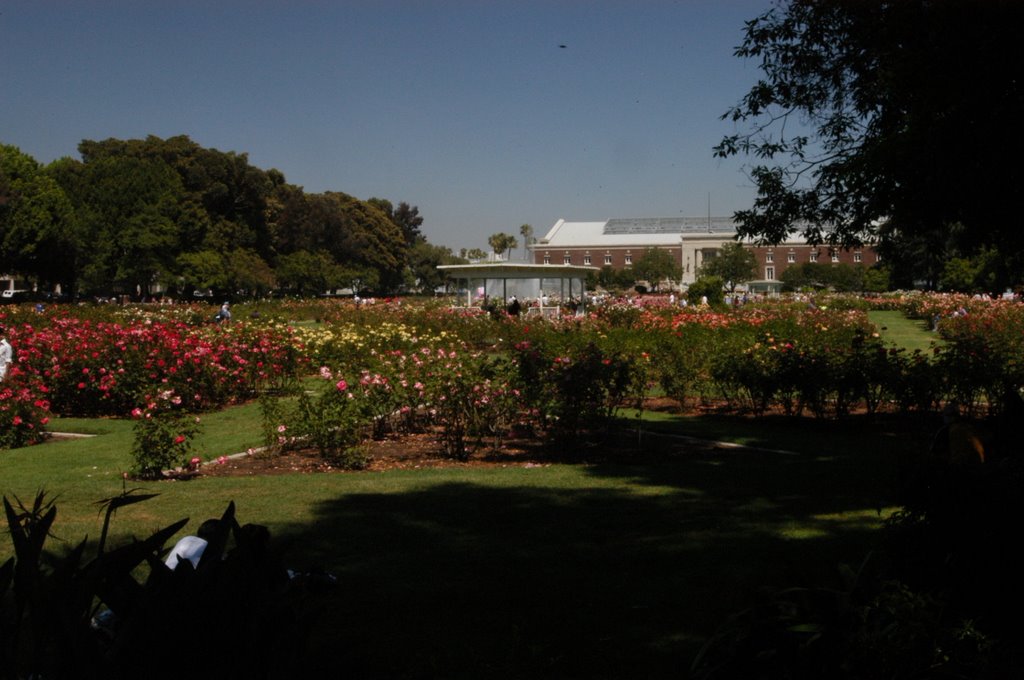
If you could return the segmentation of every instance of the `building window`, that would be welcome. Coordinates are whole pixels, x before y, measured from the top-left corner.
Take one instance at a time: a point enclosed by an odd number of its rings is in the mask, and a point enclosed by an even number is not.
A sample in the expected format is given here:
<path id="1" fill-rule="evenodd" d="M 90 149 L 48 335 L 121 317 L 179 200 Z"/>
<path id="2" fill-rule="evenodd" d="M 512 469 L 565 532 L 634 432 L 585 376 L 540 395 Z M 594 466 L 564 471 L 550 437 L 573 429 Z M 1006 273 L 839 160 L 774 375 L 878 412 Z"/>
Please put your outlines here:
<path id="1" fill-rule="evenodd" d="M 791 252 L 787 254 L 787 262 L 791 264 L 796 262 L 796 257 L 795 253 Z"/>
<path id="2" fill-rule="evenodd" d="M 818 260 L 818 251 L 816 250 L 811 250 L 810 253 L 810 262 L 817 262 Z"/>
<path id="3" fill-rule="evenodd" d="M 604 264 L 607 265 L 611 265 L 612 263 L 612 256 L 609 254 L 605 254 L 604 257 Z"/>
<path id="4" fill-rule="evenodd" d="M 546 254 L 545 253 L 543 260 L 543 264 L 548 265 L 551 263 L 550 260 L 550 255 Z"/>
<path id="5" fill-rule="evenodd" d="M 853 256 L 853 261 L 856 263 L 860 263 L 862 260 L 862 256 L 861 252 L 855 252 Z"/>
<path id="6" fill-rule="evenodd" d="M 774 257 L 773 252 L 767 252 L 765 255 L 765 262 L 768 263 L 773 263 L 774 261 Z"/>
<path id="7" fill-rule="evenodd" d="M 775 269 L 773 266 L 765 267 L 765 276 L 766 280 L 775 280 Z"/>
<path id="8" fill-rule="evenodd" d="M 633 264 L 632 263 L 632 257 L 630 254 L 626 254 L 628 255 L 625 255 L 624 264 L 628 266 Z"/>
<path id="9" fill-rule="evenodd" d="M 592 260 L 590 255 L 585 255 L 583 259 L 584 265 L 589 266 L 592 264 Z"/>
<path id="10" fill-rule="evenodd" d="M 837 263 L 839 262 L 839 258 L 838 253 L 832 251 L 831 256 L 831 262 L 833 263 Z"/>
<path id="11" fill-rule="evenodd" d="M 563 258 L 563 264 L 567 265 L 571 264 L 571 259 L 570 255 L 565 255 Z"/>

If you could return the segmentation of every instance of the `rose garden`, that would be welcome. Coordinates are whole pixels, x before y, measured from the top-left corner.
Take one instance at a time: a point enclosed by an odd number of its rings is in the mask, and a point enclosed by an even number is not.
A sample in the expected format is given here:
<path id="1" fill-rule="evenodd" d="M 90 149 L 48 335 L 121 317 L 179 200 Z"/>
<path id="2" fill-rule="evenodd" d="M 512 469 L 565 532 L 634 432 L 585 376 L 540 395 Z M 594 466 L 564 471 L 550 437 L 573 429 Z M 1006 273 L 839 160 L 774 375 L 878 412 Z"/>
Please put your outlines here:
<path id="1" fill-rule="evenodd" d="M 85 668 L 128 673 L 151 645 L 205 639 L 236 648 L 228 666 L 285 678 L 295 671 L 393 677 L 756 677 L 757 667 L 797 677 L 904 677 L 927 668 L 992 678 L 1016 666 L 1018 560 L 1003 542 L 1020 515 L 1019 389 L 1024 383 L 1024 305 L 945 294 L 774 300 L 730 308 L 676 307 L 657 297 L 607 305 L 558 320 L 491 318 L 430 301 L 281 301 L 238 305 L 232 323 L 214 324 L 206 306 L 9 306 L 0 310 L 16 358 L 0 388 L 0 480 L 11 534 L 0 540 L 0 664 L 11 678 Z M 236 561 L 186 574 L 157 572 L 166 549 L 206 517 L 230 518 Z M 269 557 L 250 555 L 240 521 L 268 527 L 274 559 L 296 572 L 332 575 L 317 586 L 254 582 Z M 943 410 L 974 430 L 985 451 L 976 462 L 952 465 L 936 449 Z M 126 579 L 139 591 L 114 641 L 100 638 L 89 623 L 100 607 L 114 608 Z M 415 443 L 429 452 L 399 469 L 380 465 L 385 448 L 408 449 Z M 191 630 L 168 629 L 166 610 L 185 600 L 205 608 L 170 618 Z M 898 327 L 911 329 L 918 346 L 893 336 Z M 299 458 L 315 466 L 283 470 Z"/>

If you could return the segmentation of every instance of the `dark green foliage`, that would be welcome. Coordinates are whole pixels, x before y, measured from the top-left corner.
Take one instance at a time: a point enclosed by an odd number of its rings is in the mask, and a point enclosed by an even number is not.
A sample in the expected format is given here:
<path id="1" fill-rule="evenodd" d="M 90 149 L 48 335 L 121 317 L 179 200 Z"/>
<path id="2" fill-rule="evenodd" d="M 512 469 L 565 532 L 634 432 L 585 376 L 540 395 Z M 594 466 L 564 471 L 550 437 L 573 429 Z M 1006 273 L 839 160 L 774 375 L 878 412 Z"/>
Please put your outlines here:
<path id="1" fill-rule="evenodd" d="M 450 281 L 446 275 L 437 269 L 438 265 L 459 264 L 464 264 L 465 260 L 455 257 L 449 248 L 430 244 L 423 240 L 417 240 L 410 249 L 410 267 L 414 285 L 421 293 L 430 294 L 436 289 L 447 285 Z"/>
<path id="2" fill-rule="evenodd" d="M 675 282 L 681 277 L 681 267 L 672 253 L 665 249 L 657 248 L 649 248 L 632 264 L 632 273 L 636 280 L 643 280 L 648 282 L 652 291 L 657 291 L 660 284 L 664 281 Z"/>
<path id="3" fill-rule="evenodd" d="M 983 423 L 958 418 L 937 433 L 928 451 L 907 459 L 903 466 L 900 488 L 905 509 L 888 522 L 888 548 L 899 577 L 916 587 L 944 593 L 951 609 L 963 615 L 977 618 L 1001 637 L 1018 637 L 1023 630 L 1019 611 L 1024 602 L 1024 588 L 1019 575 L 1023 565 L 1014 541 L 1024 509 L 1024 444 L 1019 433 L 1024 405 L 1015 390 L 1008 390 L 997 414 Z M 984 445 L 984 462 L 961 457 L 957 436 L 950 437 L 948 427 L 976 434 Z"/>
<path id="4" fill-rule="evenodd" d="M 737 56 L 753 60 L 763 73 L 742 100 L 722 117 L 747 125 L 747 130 L 724 138 L 715 155 L 749 154 L 760 164 L 749 171 L 759 190 L 753 208 L 737 212 L 741 235 L 777 244 L 796 231 L 813 241 L 845 246 L 878 237 L 887 261 L 897 265 L 899 286 L 920 278 L 933 285 L 948 255 L 970 256 L 989 246 L 1013 261 L 1024 251 L 1024 237 L 1016 225 L 1022 187 L 1021 167 L 1004 160 L 1021 156 L 1021 138 L 1009 133 L 1024 112 L 1016 38 L 1024 13 L 1022 3 L 918 0 L 888 3 L 797 0 L 779 4 L 748 23 Z M 1020 280 L 1020 267 L 1002 273 Z"/>
<path id="5" fill-rule="evenodd" d="M 166 398 L 157 397 L 143 408 L 135 410 L 134 439 L 131 454 L 134 461 L 133 473 L 141 478 L 158 479 L 162 477 L 165 471 L 177 467 L 185 468 L 189 465 L 192 441 L 200 429 L 197 417 L 175 406 Z"/>
<path id="6" fill-rule="evenodd" d="M 732 617 L 706 645 L 694 662 L 690 677 L 695 680 L 772 679 L 796 680 L 886 678 L 1000 677 L 991 640 L 970 621 L 950 617 L 941 599 L 928 593 L 914 590 L 897 581 L 880 579 L 878 574 L 865 574 L 865 564 L 856 572 L 843 564 L 840 569 L 841 583 L 835 587 L 793 588 L 765 595 L 758 604 Z"/>
<path id="7" fill-rule="evenodd" d="M 701 303 L 702 297 L 706 297 L 708 305 L 718 305 L 724 303 L 724 280 L 718 276 L 702 276 L 691 284 L 687 290 L 687 296 L 688 302 L 692 305 Z"/>
<path id="8" fill-rule="evenodd" d="M 521 343 L 516 346 L 519 370 L 519 378 L 527 403 L 534 404 L 550 437 L 559 442 L 575 441 L 589 433 L 606 433 L 616 411 L 633 397 L 641 395 L 646 386 L 646 375 L 637 356 L 608 347 L 600 347 L 593 342 L 575 343 L 571 341 L 563 343 Z"/>
<path id="9" fill-rule="evenodd" d="M 425 239 L 419 230 L 424 220 L 420 215 L 418 207 L 412 206 L 405 202 L 401 202 L 395 208 L 389 200 L 377 198 L 370 198 L 366 202 L 384 213 L 392 223 L 400 229 L 406 244 L 410 248 L 417 243 Z"/>
<path id="10" fill-rule="evenodd" d="M 392 290 L 402 282 L 403 271 L 407 261 L 407 247 L 400 228 L 375 206 L 339 192 L 328 192 L 321 194 L 307 194 L 294 186 L 281 193 L 282 203 L 275 230 L 279 252 L 283 255 L 301 252 L 316 253 L 327 253 L 334 262 L 347 267 L 373 270 L 378 279 L 377 284 L 387 290 Z"/>
<path id="11" fill-rule="evenodd" d="M 788 267 L 782 275 L 783 291 L 796 291 L 827 288 L 836 292 L 858 292 L 865 289 L 868 269 L 861 265 L 850 265 L 845 263 L 831 264 L 808 262 Z"/>
<path id="12" fill-rule="evenodd" d="M 0 271 L 24 273 L 46 284 L 60 284 L 72 291 L 78 269 L 77 253 L 81 245 L 80 224 L 72 204 L 58 183 L 42 171 L 38 163 L 15 147 L 0 144 Z"/>
<path id="13" fill-rule="evenodd" d="M 712 276 L 717 276 L 728 284 L 730 291 L 734 291 L 737 284 L 745 283 L 757 277 L 757 263 L 753 252 L 738 241 L 724 244 L 718 255 L 704 262 L 699 271 L 701 277 Z"/>
<path id="14" fill-rule="evenodd" d="M 517 246 L 518 242 L 514 235 L 503 232 L 499 232 L 488 237 L 488 243 L 491 247 L 495 255 L 500 259 L 502 254 L 507 252 L 511 253 Z"/>
<path id="15" fill-rule="evenodd" d="M 43 550 L 58 512 L 41 491 L 30 508 L 3 500 L 15 555 L 0 568 L 0 677 L 95 678 L 181 677 L 183 666 L 199 677 L 251 678 L 294 677 L 301 667 L 302 628 L 297 607 L 298 596 L 270 543 L 265 528 L 236 523 L 233 502 L 228 506 L 195 569 L 186 559 L 172 572 L 161 560 L 164 544 L 188 523 L 187 518 L 113 550 L 105 550 L 105 538 L 113 510 L 150 498 L 126 493 L 108 501 L 101 542 L 90 560 L 85 540 L 59 558 Z M 114 614 L 103 614 L 106 624 L 98 629 L 91 623 L 95 614 L 108 608 Z M 148 569 L 148 577 L 142 584 L 135 579 L 139 569 Z"/>
<path id="16" fill-rule="evenodd" d="M 611 265 L 605 265 L 596 273 L 588 273 L 587 285 L 589 289 L 593 289 L 599 286 L 607 290 L 617 290 L 632 286 L 636 279 L 636 274 L 633 268 L 617 269 Z"/>
<path id="17" fill-rule="evenodd" d="M 265 445 L 270 454 L 296 449 L 314 447 L 326 463 L 346 469 L 363 469 L 368 462 L 364 449 L 360 445 L 374 424 L 365 401 L 351 398 L 348 390 L 331 385 L 314 397 L 302 391 L 294 402 L 287 402 L 273 395 L 260 396 L 260 404 Z"/>
<path id="18" fill-rule="evenodd" d="M 1000 415 L 989 422 L 984 461 L 960 462 L 941 435 L 902 455 L 899 490 L 903 509 L 886 520 L 883 544 L 870 569 L 842 569 L 840 586 L 795 588 L 768 594 L 760 603 L 734 616 L 710 641 L 694 663 L 692 678 L 709 680 L 719 678 L 1021 678 L 1022 664 L 1017 643 L 1023 630 L 1019 615 L 1024 598 L 1020 574 L 1022 563 L 1014 540 L 1024 511 L 1024 448 L 1019 435 L 1024 403 L 1015 392 L 1007 393 Z"/>
<path id="19" fill-rule="evenodd" d="M 404 283 L 410 263 L 408 249 L 421 240 L 419 209 L 402 202 L 394 209 L 388 201 L 364 202 L 340 192 L 310 194 L 286 182 L 281 172 L 253 167 L 245 154 L 203 148 L 185 136 L 162 139 L 152 136 L 142 140 L 83 141 L 79 147 L 82 160 L 62 159 L 44 168 L 14 147 L 0 145 L 0 270 L 20 274 L 44 286 L 60 283 L 63 290 L 105 295 L 116 293 L 149 295 L 157 281 L 177 295 L 191 296 L 194 289 L 261 296 L 276 286 L 274 266 L 287 287 L 298 279 L 289 256 L 326 253 L 329 259 L 320 278 L 298 277 L 300 286 L 316 293 L 345 285 L 339 272 L 357 272 L 363 286 L 386 292 L 398 290 Z"/>

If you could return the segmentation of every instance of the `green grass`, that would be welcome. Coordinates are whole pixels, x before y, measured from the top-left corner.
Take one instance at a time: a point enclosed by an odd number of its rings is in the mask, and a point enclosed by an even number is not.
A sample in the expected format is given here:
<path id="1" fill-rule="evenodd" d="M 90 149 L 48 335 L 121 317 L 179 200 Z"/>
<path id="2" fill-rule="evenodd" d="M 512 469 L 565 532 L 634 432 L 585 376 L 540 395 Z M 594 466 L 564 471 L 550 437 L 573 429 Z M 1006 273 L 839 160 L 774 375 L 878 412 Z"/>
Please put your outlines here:
<path id="1" fill-rule="evenodd" d="M 334 675 L 340 667 L 355 677 L 681 677 L 700 645 L 729 614 L 750 603 L 757 589 L 826 582 L 840 562 L 858 563 L 875 544 L 880 518 L 890 504 L 896 455 L 912 441 L 880 420 L 873 425 L 778 419 L 681 418 L 650 413 L 644 429 L 742 442 L 767 448 L 685 456 L 667 464 L 561 465 L 195 479 L 188 482 L 129 483 L 160 497 L 122 509 L 113 522 L 115 543 L 188 516 L 191 530 L 235 500 L 240 521 L 265 524 L 288 549 L 288 562 L 296 568 L 321 567 L 339 576 L 341 586 L 323 601 L 324 615 L 312 632 L 307 674 Z M 0 454 L 0 491 L 28 500 L 39 486 L 60 495 L 55 534 L 66 542 L 99 535 L 100 519 L 94 502 L 122 490 L 121 471 L 130 466 L 131 422 L 113 421 L 66 421 L 58 429 L 92 429 L 100 435 L 92 439 L 54 443 Z M 251 405 L 204 416 L 204 449 L 211 458 L 258 443 L 259 407 Z M 7 536 L 0 538 L 0 560 L 11 552 Z"/>
<path id="2" fill-rule="evenodd" d="M 869 320 L 879 329 L 880 336 L 885 341 L 911 351 L 918 350 L 929 352 L 934 344 L 942 344 L 936 333 L 931 331 L 928 323 L 924 320 L 908 319 L 900 311 L 872 311 L 868 313 Z"/>

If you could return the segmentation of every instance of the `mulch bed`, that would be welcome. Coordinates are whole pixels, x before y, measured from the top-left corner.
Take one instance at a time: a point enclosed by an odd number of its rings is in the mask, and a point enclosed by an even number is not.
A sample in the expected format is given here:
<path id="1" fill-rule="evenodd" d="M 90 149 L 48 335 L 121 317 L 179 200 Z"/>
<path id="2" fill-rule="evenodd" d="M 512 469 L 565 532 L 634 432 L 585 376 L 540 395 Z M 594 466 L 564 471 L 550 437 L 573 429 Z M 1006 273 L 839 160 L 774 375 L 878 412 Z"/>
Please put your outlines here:
<path id="1" fill-rule="evenodd" d="M 573 440 L 572 446 L 559 446 L 532 436 L 519 436 L 502 440 L 496 449 L 491 442 L 486 442 L 464 462 L 446 456 L 439 429 L 425 432 L 391 436 L 385 439 L 366 442 L 364 446 L 369 462 L 363 470 L 353 471 L 335 466 L 321 457 L 315 449 L 295 450 L 277 454 L 257 452 L 250 455 L 234 456 L 207 463 L 197 472 L 183 473 L 175 478 L 275 475 L 291 474 L 379 472 L 393 470 L 440 468 L 475 468 L 549 465 L 559 463 L 587 464 L 608 463 L 633 464 L 670 461 L 681 458 L 718 456 L 737 447 L 716 442 L 646 433 L 641 446 L 635 432 L 619 431 L 607 437 L 592 433 Z M 644 408 L 651 411 L 678 411 L 678 402 L 665 398 L 646 400 Z"/>
<path id="2" fill-rule="evenodd" d="M 439 433 L 433 432 L 404 435 L 366 443 L 365 447 L 369 462 L 363 470 L 353 471 L 333 466 L 312 449 L 298 450 L 275 454 L 258 452 L 251 455 L 237 456 L 207 463 L 197 472 L 188 476 L 240 476 L 327 473 L 352 473 L 437 468 L 531 467 L 563 463 L 584 464 L 614 463 L 625 464 L 664 462 L 683 457 L 705 457 L 719 455 L 729 450 L 729 446 L 707 441 L 647 435 L 640 449 L 634 433 L 622 432 L 601 441 L 576 441 L 572 447 L 555 446 L 535 438 L 505 439 L 497 450 L 486 444 L 464 461 L 446 457 Z"/>
<path id="3" fill-rule="evenodd" d="M 479 450 L 466 461 L 459 461 L 446 456 L 439 435 L 433 431 L 392 437 L 367 442 L 364 446 L 370 463 L 361 471 L 377 471 L 447 467 L 491 467 L 517 465 L 540 464 L 544 457 L 539 442 L 532 440 L 506 440 L 496 453 L 489 448 Z M 313 448 L 276 453 L 258 453 L 225 459 L 221 462 L 213 461 L 203 466 L 200 471 L 201 476 L 236 476 L 310 473 L 351 472 L 330 464 Z"/>

